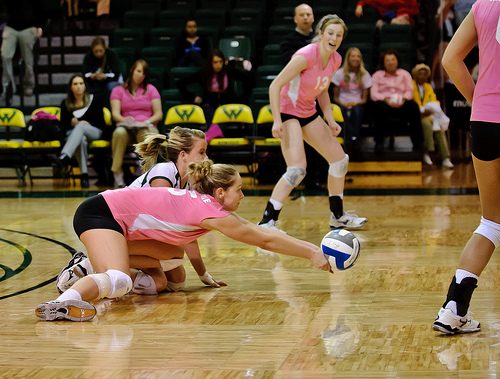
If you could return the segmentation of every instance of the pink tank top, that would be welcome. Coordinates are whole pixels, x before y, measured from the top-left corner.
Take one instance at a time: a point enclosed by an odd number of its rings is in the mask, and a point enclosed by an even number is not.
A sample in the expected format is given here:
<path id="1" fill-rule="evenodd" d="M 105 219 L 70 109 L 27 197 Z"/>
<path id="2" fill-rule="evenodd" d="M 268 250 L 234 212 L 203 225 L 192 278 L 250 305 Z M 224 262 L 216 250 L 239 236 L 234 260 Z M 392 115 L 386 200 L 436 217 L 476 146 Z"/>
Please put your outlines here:
<path id="1" fill-rule="evenodd" d="M 121 225 L 126 240 L 137 240 L 152 239 L 175 245 L 182 245 L 197 239 L 211 230 L 200 228 L 201 221 L 207 218 L 219 218 L 228 216 L 229 212 L 225 211 L 219 203 L 210 195 L 202 195 L 194 191 L 164 187 L 128 188 L 108 191 L 101 193 L 109 207 L 115 220 Z"/>
<path id="2" fill-rule="evenodd" d="M 300 55 L 304 56 L 307 61 L 307 67 L 288 84 L 281 89 L 281 99 L 280 112 L 303 118 L 312 116 L 316 111 L 316 100 L 319 95 L 328 88 L 333 74 L 341 65 L 342 58 L 338 52 L 333 52 L 324 70 L 322 67 L 319 43 L 312 43 L 298 50 L 293 56 Z"/>
<path id="3" fill-rule="evenodd" d="M 478 0 L 472 6 L 478 38 L 479 52 L 479 74 L 474 93 L 472 106 L 471 121 L 478 121 L 500 123 L 500 71 L 496 59 L 500 59 L 500 1 L 484 0 Z"/>

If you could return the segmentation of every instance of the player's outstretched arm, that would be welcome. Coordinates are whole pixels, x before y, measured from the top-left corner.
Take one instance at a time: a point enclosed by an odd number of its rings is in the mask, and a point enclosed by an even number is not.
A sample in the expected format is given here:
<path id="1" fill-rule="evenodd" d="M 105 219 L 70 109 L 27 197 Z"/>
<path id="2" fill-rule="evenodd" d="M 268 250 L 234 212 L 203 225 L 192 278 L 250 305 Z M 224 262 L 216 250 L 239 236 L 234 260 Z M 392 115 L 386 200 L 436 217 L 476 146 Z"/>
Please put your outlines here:
<path id="1" fill-rule="evenodd" d="M 262 228 L 248 222 L 242 223 L 239 217 L 232 214 L 223 218 L 211 218 L 203 220 L 200 225 L 204 228 L 218 231 L 235 240 L 251 245 L 257 246 L 263 249 L 286 255 L 299 257 L 307 259 L 316 267 L 326 271 L 330 271 L 330 266 L 319 247 L 308 242 L 297 239 L 283 233 L 268 233 Z"/>

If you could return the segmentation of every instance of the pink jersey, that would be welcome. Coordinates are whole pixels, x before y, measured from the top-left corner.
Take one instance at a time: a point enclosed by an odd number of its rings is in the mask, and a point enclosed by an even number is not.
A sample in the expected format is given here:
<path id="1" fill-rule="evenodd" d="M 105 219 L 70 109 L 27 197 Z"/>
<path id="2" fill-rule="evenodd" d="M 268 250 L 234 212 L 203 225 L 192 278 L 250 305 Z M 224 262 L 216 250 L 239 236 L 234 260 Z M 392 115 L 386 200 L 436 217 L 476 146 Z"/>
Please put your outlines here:
<path id="1" fill-rule="evenodd" d="M 478 121 L 500 123 L 500 71 L 497 65 L 496 58 L 500 58 L 500 1 L 484 0 L 478 0 L 472 6 L 478 38 L 479 52 L 479 74 L 474 93 L 472 106 L 471 121 Z"/>
<path id="2" fill-rule="evenodd" d="M 281 113 L 290 114 L 299 117 L 304 118 L 312 116 L 316 111 L 316 99 L 323 91 L 327 90 L 334 72 L 340 67 L 342 59 L 338 52 L 334 52 L 331 56 L 325 69 L 322 68 L 319 43 L 312 43 L 298 50 L 293 56 L 300 55 L 304 56 L 307 61 L 307 67 L 289 83 L 281 89 L 281 103 L 280 109 Z"/>
<path id="3" fill-rule="evenodd" d="M 114 218 L 120 225 L 127 240 L 139 240 L 152 239 L 175 245 L 182 245 L 195 240 L 210 231 L 200 227 L 201 221 L 207 218 L 221 218 L 230 215 L 211 195 L 202 195 L 194 191 L 164 187 L 153 187 L 151 188 L 126 188 L 115 190 L 107 190 L 102 194 L 112 213 Z"/>

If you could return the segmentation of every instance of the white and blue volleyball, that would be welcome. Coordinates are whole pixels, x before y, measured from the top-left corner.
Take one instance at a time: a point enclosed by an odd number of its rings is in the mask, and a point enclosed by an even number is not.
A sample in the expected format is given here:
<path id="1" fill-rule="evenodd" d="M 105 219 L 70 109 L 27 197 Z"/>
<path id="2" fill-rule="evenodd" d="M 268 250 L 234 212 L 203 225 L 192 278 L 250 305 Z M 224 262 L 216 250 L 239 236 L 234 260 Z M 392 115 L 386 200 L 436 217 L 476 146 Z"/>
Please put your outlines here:
<path id="1" fill-rule="evenodd" d="M 360 244 L 355 235 L 348 231 L 343 229 L 337 229 L 331 231 L 325 235 L 321 242 L 321 248 L 323 253 L 328 260 L 332 268 L 332 269 L 345 270 L 353 266 L 357 259 L 360 251 Z"/>

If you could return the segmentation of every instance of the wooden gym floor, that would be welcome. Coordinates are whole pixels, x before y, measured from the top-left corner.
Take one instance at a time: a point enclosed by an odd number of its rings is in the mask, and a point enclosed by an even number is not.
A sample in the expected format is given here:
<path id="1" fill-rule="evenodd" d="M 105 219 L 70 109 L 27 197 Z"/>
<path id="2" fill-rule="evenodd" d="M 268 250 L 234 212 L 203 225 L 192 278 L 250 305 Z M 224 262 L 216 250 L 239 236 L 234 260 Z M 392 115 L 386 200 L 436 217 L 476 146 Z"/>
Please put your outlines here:
<path id="1" fill-rule="evenodd" d="M 425 167 L 421 173 L 381 175 L 349 175 L 344 207 L 368 218 L 369 222 L 362 228 L 353 231 L 361 241 L 361 255 L 354 268 L 332 275 L 313 268 L 308 261 L 260 251 L 230 240 L 215 232 L 201 238 L 200 243 L 206 265 L 213 276 L 228 283 L 228 287 L 217 289 L 203 287 L 189 263 L 187 285 L 184 292 L 151 296 L 128 295 L 119 300 L 96 301 L 98 316 L 90 323 L 38 322 L 33 313 L 37 304 L 56 298 L 55 278 L 71 256 L 69 249 L 83 249 L 72 228 L 72 217 L 76 208 L 87 196 L 100 190 L 92 184 L 89 191 L 81 192 L 78 185 L 67 188 L 51 180 L 36 180 L 33 187 L 18 189 L 14 180 L 0 180 L 0 378 L 362 378 L 490 378 L 498 376 L 500 354 L 500 283 L 498 279 L 499 258 L 495 255 L 480 280 L 470 307 L 482 325 L 482 332 L 458 336 L 442 336 L 431 330 L 432 323 L 443 301 L 462 248 L 479 222 L 480 210 L 471 163 L 459 163 L 453 171 Z M 328 199 L 322 194 L 296 190 L 281 213 L 281 227 L 291 235 L 317 244 L 328 231 Z M 246 196 L 238 213 L 253 222 L 259 222 L 272 186 L 258 186 L 246 179 Z"/>

